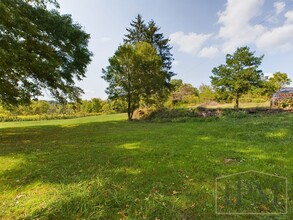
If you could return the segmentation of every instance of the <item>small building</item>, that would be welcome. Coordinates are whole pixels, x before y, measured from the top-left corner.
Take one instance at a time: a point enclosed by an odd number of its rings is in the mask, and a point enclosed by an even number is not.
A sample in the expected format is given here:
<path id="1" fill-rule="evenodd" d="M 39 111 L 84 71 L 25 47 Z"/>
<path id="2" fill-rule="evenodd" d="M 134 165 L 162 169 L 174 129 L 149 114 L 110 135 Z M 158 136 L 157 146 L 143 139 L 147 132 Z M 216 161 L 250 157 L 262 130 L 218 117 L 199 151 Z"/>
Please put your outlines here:
<path id="1" fill-rule="evenodd" d="M 275 108 L 280 107 L 280 102 L 282 102 L 283 103 L 284 101 L 291 100 L 293 101 L 293 87 L 286 87 L 281 89 L 275 93 L 273 95 L 271 99 L 271 101 L 270 103 L 272 108 Z"/>

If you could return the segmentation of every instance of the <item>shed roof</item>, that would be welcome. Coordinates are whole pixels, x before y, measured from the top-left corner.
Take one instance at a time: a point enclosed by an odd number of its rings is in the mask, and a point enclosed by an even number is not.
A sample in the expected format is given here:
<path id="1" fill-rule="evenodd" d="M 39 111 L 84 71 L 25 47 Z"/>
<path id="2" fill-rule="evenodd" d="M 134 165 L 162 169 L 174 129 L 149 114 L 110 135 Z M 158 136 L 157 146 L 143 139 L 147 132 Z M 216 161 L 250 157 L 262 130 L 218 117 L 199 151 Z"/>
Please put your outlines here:
<path id="1" fill-rule="evenodd" d="M 282 99 L 293 98 L 293 87 L 285 87 L 287 88 L 283 88 L 278 91 L 275 93 L 274 93 L 272 98 Z"/>

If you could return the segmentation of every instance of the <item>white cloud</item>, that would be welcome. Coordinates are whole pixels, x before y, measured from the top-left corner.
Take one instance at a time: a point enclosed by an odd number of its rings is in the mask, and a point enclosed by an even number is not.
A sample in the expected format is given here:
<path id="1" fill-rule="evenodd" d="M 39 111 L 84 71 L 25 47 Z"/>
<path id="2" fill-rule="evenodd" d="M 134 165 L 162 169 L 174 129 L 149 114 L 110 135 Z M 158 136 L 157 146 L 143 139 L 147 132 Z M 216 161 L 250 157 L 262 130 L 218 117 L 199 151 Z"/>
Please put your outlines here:
<path id="1" fill-rule="evenodd" d="M 184 34 L 183 32 L 175 32 L 169 36 L 171 44 L 172 44 L 179 47 L 179 51 L 184 52 L 191 55 L 197 55 L 200 50 L 202 46 L 212 35 L 213 34 L 197 34 L 192 32 L 188 34 Z"/>
<path id="2" fill-rule="evenodd" d="M 293 35 L 293 24 L 284 24 L 283 26 L 275 28 L 265 33 L 257 39 L 256 44 L 257 48 L 264 51 L 273 52 L 281 52 L 288 51 L 292 49 Z"/>
<path id="3" fill-rule="evenodd" d="M 276 2 L 274 4 L 275 11 L 275 14 L 278 15 L 282 12 L 284 11 L 286 4 L 284 2 L 280 1 Z"/>
<path id="4" fill-rule="evenodd" d="M 255 43 L 258 49 L 268 52 L 272 53 L 289 51 L 293 49 L 293 10 L 289 11 L 287 11 L 284 15 L 285 21 L 281 26 L 272 28 L 268 30 L 264 33 L 257 39 Z M 282 12 L 285 8 L 285 3 L 283 2 L 276 2 L 274 5 L 276 9 L 276 14 Z"/>
<path id="5" fill-rule="evenodd" d="M 176 32 L 170 35 L 171 43 L 180 49 L 178 50 L 189 54 L 207 58 L 213 58 L 220 54 L 233 53 L 238 47 L 247 46 L 254 46 L 261 52 L 267 52 L 271 53 L 278 52 L 283 52 L 293 50 L 293 10 L 285 12 L 286 4 L 282 1 L 278 1 L 274 3 L 275 12 L 273 16 L 276 20 L 281 13 L 285 20 L 282 24 L 271 26 L 270 25 L 258 24 L 253 23 L 253 20 L 262 14 L 264 0 L 227 0 L 224 10 L 220 11 L 218 14 L 218 20 L 219 28 L 218 33 L 210 34 L 199 34 L 193 33 L 185 34 L 182 32 Z M 215 43 L 215 37 L 211 37 L 212 35 L 218 37 Z"/>
<path id="6" fill-rule="evenodd" d="M 285 16 L 286 20 L 286 23 L 293 23 L 293 10 L 286 12 L 284 16 Z"/>
<path id="7" fill-rule="evenodd" d="M 221 51 L 217 48 L 219 47 L 211 46 L 210 47 L 206 47 L 201 50 L 199 54 L 200 57 L 211 58 L 213 58 L 217 56 L 220 52 Z"/>
<path id="8" fill-rule="evenodd" d="M 243 1 L 235 0 L 227 0 L 225 11 L 219 12 L 219 16 L 218 23 L 221 25 L 218 36 L 225 41 L 223 45 L 223 52 L 228 53 L 233 52 L 237 47 L 244 46 L 248 44 L 253 43 L 257 37 L 258 37 L 265 31 L 265 27 L 261 25 L 252 25 L 249 23 L 251 19 L 259 15 L 260 15 L 262 6 L 263 6 L 264 0 L 247 0 Z"/>

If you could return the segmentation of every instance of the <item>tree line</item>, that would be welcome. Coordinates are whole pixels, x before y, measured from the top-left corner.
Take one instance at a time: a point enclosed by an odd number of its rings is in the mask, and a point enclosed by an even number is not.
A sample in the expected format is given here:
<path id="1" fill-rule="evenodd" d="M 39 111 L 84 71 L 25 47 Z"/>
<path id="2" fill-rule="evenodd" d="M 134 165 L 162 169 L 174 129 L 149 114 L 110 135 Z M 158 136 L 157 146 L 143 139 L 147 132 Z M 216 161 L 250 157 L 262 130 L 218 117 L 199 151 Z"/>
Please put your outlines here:
<path id="1" fill-rule="evenodd" d="M 109 112 L 127 112 L 129 121 L 133 118 L 134 111 L 139 108 L 153 108 L 174 107 L 186 104 L 195 104 L 214 101 L 221 102 L 235 102 L 235 108 L 239 108 L 239 101 L 244 98 L 251 97 L 260 97 L 267 99 L 275 92 L 284 86 L 289 85 L 291 81 L 286 73 L 277 72 L 272 77 L 265 77 L 260 68 L 264 55 L 258 57 L 247 46 L 239 48 L 232 54 L 226 54 L 226 63 L 212 69 L 211 85 L 201 85 L 198 89 L 178 79 L 171 79 L 176 75 L 172 70 L 173 58 L 169 41 L 160 31 L 160 27 L 153 21 L 145 22 L 141 15 L 137 16 L 126 30 L 123 41 L 109 61 L 109 65 L 102 70 L 102 78 L 108 82 L 107 92 L 109 100 L 105 101 L 97 98 L 89 101 L 79 99 L 84 90 L 75 85 L 75 80 L 81 80 L 85 77 L 87 65 L 91 62 L 92 52 L 87 48 L 90 37 L 79 24 L 74 22 L 70 15 L 61 15 L 57 10 L 59 6 L 57 0 L 1 0 L 0 5 L 0 105 L 13 111 L 42 112 L 50 111 Z M 39 98 L 45 88 L 56 101 L 31 101 Z M 46 7 L 51 3 L 56 9 L 50 10 Z"/>
<path id="2" fill-rule="evenodd" d="M 115 113 L 126 112 L 125 103 L 121 103 L 117 101 L 113 101 L 103 100 L 99 98 L 93 98 L 90 100 L 82 100 L 77 103 L 60 103 L 56 101 L 38 100 L 34 100 L 30 102 L 30 104 L 14 106 L 9 108 L 5 108 L 5 106 L 0 106 L 0 115 L 6 115 L 10 116 L 17 115 L 50 115 L 67 114 L 72 115 L 77 114 L 100 113 Z"/>

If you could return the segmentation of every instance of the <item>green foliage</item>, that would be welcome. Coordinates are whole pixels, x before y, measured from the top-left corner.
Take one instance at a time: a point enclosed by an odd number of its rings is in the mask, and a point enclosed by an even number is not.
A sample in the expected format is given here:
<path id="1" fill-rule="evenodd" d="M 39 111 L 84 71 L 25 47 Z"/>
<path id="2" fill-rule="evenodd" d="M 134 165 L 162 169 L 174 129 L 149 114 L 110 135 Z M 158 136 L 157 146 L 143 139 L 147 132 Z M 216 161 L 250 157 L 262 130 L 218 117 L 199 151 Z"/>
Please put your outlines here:
<path id="1" fill-rule="evenodd" d="M 184 84 L 186 83 L 183 84 L 179 87 L 177 91 L 176 91 L 172 94 L 173 98 L 174 103 L 175 102 L 177 101 L 179 102 L 183 100 L 185 96 L 189 96 L 192 95 L 197 96 L 198 94 L 198 92 L 196 88 L 195 88 L 190 84 Z"/>
<path id="2" fill-rule="evenodd" d="M 171 88 L 170 81 L 173 76 L 176 75 L 172 70 L 173 55 L 171 53 L 172 48 L 169 43 L 170 40 L 167 38 L 165 38 L 163 34 L 159 32 L 160 29 L 153 20 L 147 23 L 143 20 L 141 15 L 138 14 L 134 21 L 130 22 L 130 28 L 126 28 L 127 32 L 124 38 L 124 43 L 132 44 L 133 45 L 140 42 L 146 42 L 152 45 L 157 51 L 158 56 L 162 59 L 162 66 L 161 70 L 166 77 L 165 85 L 162 87 L 161 92 L 155 94 L 151 94 L 151 95 L 144 99 L 140 100 L 143 106 L 148 108 L 151 106 L 158 108 L 162 108 L 170 93 Z"/>
<path id="3" fill-rule="evenodd" d="M 172 91 L 179 91 L 179 89 L 183 84 L 183 80 L 181 79 L 172 79 L 170 82 Z"/>
<path id="4" fill-rule="evenodd" d="M 112 110 L 113 110 L 117 113 L 123 113 L 127 112 L 127 102 L 123 100 L 119 99 L 114 99 L 116 100 L 111 101 Z"/>
<path id="5" fill-rule="evenodd" d="M 35 6 L 46 8 L 47 8 L 47 5 L 50 4 L 58 8 L 59 8 L 59 4 L 58 4 L 57 0 L 24 0 L 24 2 L 26 2 Z"/>
<path id="6" fill-rule="evenodd" d="M 125 103 L 117 102 L 112 104 L 102 100 L 98 98 L 94 98 L 90 100 L 83 100 L 78 103 L 68 103 L 66 104 L 62 103 L 58 103 L 54 101 L 47 101 L 41 100 L 37 101 L 33 101 L 28 105 L 20 105 L 8 108 L 0 105 L 0 121 L 6 121 L 39 120 L 60 119 L 67 118 L 82 117 L 90 115 L 97 115 L 103 113 L 126 112 L 125 107 Z"/>
<path id="7" fill-rule="evenodd" d="M 249 47 L 243 47 L 236 50 L 233 55 L 229 54 L 226 55 L 226 64 L 223 64 L 217 67 L 212 70 L 213 76 L 211 76 L 211 81 L 213 86 L 216 90 L 218 97 L 226 99 L 230 96 L 235 100 L 235 107 L 238 108 L 239 104 L 239 99 L 242 95 L 247 93 L 252 87 L 259 87 L 262 81 L 261 80 L 263 75 L 262 71 L 258 69 L 262 62 L 263 56 L 257 57 L 254 56 L 254 52 L 250 52 Z"/>
<path id="8" fill-rule="evenodd" d="M 80 107 L 81 109 L 80 110 L 81 112 L 90 113 L 96 113 L 101 112 L 102 108 L 105 103 L 104 101 L 98 98 L 95 98 L 91 99 L 91 101 L 85 100 L 82 101 Z"/>
<path id="9" fill-rule="evenodd" d="M 239 110 L 227 109 L 223 111 L 223 117 L 228 118 L 244 118 L 248 116 L 248 112 L 244 110 Z"/>
<path id="10" fill-rule="evenodd" d="M 168 78 L 164 71 L 162 71 L 162 59 L 157 55 L 157 51 L 149 43 L 141 42 L 133 45 L 127 44 L 120 46 L 113 56 L 109 60 L 109 66 L 105 69 L 103 69 L 103 74 L 102 78 L 107 81 L 109 85 L 106 91 L 111 100 L 119 99 L 127 103 L 127 108 L 129 120 L 131 121 L 134 110 L 138 108 L 141 100 L 142 100 L 147 104 L 151 104 L 154 97 L 159 97 L 163 93 Z"/>
<path id="11" fill-rule="evenodd" d="M 15 105 L 23 103 L 28 103 L 32 97 L 39 96 L 44 88 L 48 90 L 52 96 L 63 102 L 67 99 L 76 101 L 82 92 L 82 90 L 74 85 L 74 79 L 81 80 L 85 75 L 87 65 L 91 60 L 91 53 L 87 48 L 90 35 L 84 32 L 79 24 L 73 23 L 72 19 L 70 15 L 60 15 L 58 11 L 54 10 L 48 11 L 45 6 L 45 2 L 56 2 L 54 1 L 28 1 L 33 3 L 31 5 L 22 0 L 1 0 L 0 5 L 0 42 L 1 46 L 0 53 L 0 98 L 1 102 L 7 105 Z"/>
<path id="12" fill-rule="evenodd" d="M 168 83 L 175 74 L 171 71 L 173 58 L 172 57 L 171 51 L 172 47 L 169 44 L 170 39 L 164 37 L 163 33 L 159 33 L 160 29 L 153 20 L 152 20 L 146 24 L 145 23 L 140 14 L 138 14 L 134 21 L 133 20 L 130 24 L 131 27 L 126 29 L 128 33 L 125 35 L 124 42 L 125 43 L 135 44 L 139 42 L 146 42 L 150 44 L 155 48 L 156 48 L 158 54 L 161 58 L 163 62 L 163 70 L 165 73 L 168 79 Z"/>
<path id="13" fill-rule="evenodd" d="M 199 91 L 199 99 L 201 103 L 209 102 L 215 100 L 215 92 L 214 92 L 212 87 L 209 85 L 202 84 L 201 86 L 200 84 Z"/>
<path id="14" fill-rule="evenodd" d="M 0 114 L 0 122 L 11 122 L 30 121 L 34 121 L 53 120 L 70 119 L 77 118 L 91 116 L 95 116 L 100 115 L 97 113 L 75 113 L 71 114 L 49 114 L 31 115 L 14 115 Z"/>
<path id="15" fill-rule="evenodd" d="M 171 84 L 173 92 L 171 94 L 169 99 L 170 99 L 172 106 L 179 106 L 183 104 L 192 104 L 194 105 L 199 103 L 198 93 L 199 93 L 197 88 L 193 87 L 191 84 L 183 83 L 182 80 L 174 79 L 172 81 L 171 79 Z M 169 105 L 167 102 L 167 106 Z"/>
<path id="16" fill-rule="evenodd" d="M 273 74 L 273 76 L 268 78 L 264 80 L 263 85 L 263 94 L 267 95 L 266 96 L 271 98 L 274 93 L 285 87 L 291 83 L 291 80 L 286 73 L 277 72 Z"/>
<path id="17" fill-rule="evenodd" d="M 113 109 L 112 103 L 109 101 L 105 103 L 102 108 L 102 113 L 109 114 L 115 113 Z"/>
<path id="18" fill-rule="evenodd" d="M 140 119 L 153 122 L 182 122 L 195 120 L 193 119 L 198 116 L 195 110 L 191 109 L 182 108 L 178 108 L 174 109 L 175 108 L 170 109 L 166 109 L 162 108 L 163 109 L 159 109 L 152 111 L 148 114 L 141 118 Z"/>

